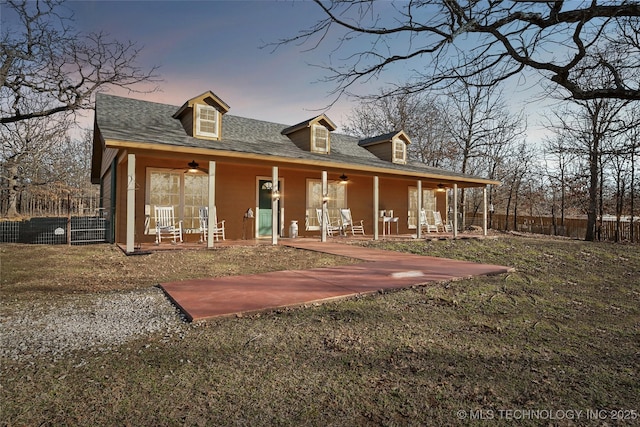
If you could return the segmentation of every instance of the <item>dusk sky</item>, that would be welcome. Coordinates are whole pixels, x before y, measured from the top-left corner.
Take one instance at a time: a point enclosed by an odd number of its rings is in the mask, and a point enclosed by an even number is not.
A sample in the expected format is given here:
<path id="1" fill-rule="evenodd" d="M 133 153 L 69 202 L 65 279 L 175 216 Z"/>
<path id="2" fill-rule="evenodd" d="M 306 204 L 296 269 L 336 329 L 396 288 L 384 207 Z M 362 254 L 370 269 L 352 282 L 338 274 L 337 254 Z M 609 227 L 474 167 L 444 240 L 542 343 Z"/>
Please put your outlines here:
<path id="1" fill-rule="evenodd" d="M 327 43 L 314 50 L 308 50 L 310 46 L 287 45 L 275 51 L 265 45 L 297 34 L 302 29 L 307 28 L 322 17 L 322 11 L 311 1 L 271 0 L 247 1 L 72 1 L 65 4 L 73 11 L 76 30 L 83 32 L 104 32 L 121 41 L 132 41 L 142 48 L 138 63 L 145 68 L 157 65 L 160 78 L 159 93 L 129 93 L 125 90 L 115 89 L 108 93 L 181 106 L 188 99 L 209 90 L 213 91 L 231 107 L 229 114 L 287 124 L 295 124 L 324 112 L 339 126 L 344 124 L 351 109 L 356 105 L 353 99 L 342 98 L 329 109 L 324 109 L 335 99 L 330 93 L 334 84 L 320 81 L 328 72 L 313 65 L 326 64 L 335 43 Z M 404 67 L 397 67 L 365 85 L 354 88 L 362 94 L 375 93 L 379 87 L 396 82 L 403 82 L 408 74 Z M 515 113 L 526 106 L 531 109 L 530 99 L 519 89 L 507 94 Z M 92 115 L 83 120 L 82 126 L 91 127 Z M 529 119 L 529 135 L 538 121 Z M 392 2 L 383 3 L 380 7 L 392 7 Z M 334 60 L 344 55 L 340 52 L 333 56 Z M 3 11 L 2 20 L 10 19 Z"/>
<path id="2" fill-rule="evenodd" d="M 160 66 L 158 73 L 163 80 L 159 85 L 161 92 L 146 94 L 129 94 L 121 89 L 110 92 L 170 104 L 180 105 L 190 98 L 211 89 L 231 107 L 230 114 L 287 124 L 297 123 L 322 113 L 333 99 L 328 93 L 332 88 L 331 84 L 317 82 L 324 76 L 324 70 L 308 65 L 323 63 L 321 51 L 302 52 L 307 48 L 293 45 L 275 51 L 265 45 L 295 34 L 319 16 L 319 8 L 310 2 L 270 1 L 75 1 L 67 4 L 74 10 L 77 28 L 83 31 L 106 31 L 117 39 L 134 41 L 143 48 L 140 58 L 143 64 Z M 326 112 L 337 123 L 341 122 L 353 104 L 345 99 Z"/>

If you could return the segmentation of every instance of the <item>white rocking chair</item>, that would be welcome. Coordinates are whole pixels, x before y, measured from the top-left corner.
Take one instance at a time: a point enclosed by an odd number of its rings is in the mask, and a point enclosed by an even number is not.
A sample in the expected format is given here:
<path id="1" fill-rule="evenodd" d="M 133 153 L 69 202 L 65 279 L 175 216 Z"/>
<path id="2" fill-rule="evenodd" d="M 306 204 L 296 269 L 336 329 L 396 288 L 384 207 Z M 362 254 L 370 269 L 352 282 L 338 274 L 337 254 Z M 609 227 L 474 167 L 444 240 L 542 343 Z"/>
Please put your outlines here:
<path id="1" fill-rule="evenodd" d="M 444 223 L 442 219 L 441 215 L 439 211 L 433 211 L 434 218 L 434 222 L 436 229 L 437 230 L 442 229 L 443 232 L 452 232 L 452 225 L 448 222 L 449 223 Z"/>
<path id="2" fill-rule="evenodd" d="M 340 234 L 342 230 L 341 225 L 331 221 L 328 214 L 325 217 L 325 227 L 327 235 L 333 237 L 335 233 Z M 316 212 L 319 224 L 322 224 L 323 212 L 323 208 L 316 208 Z"/>
<path id="3" fill-rule="evenodd" d="M 183 242 L 182 231 L 182 221 L 175 222 L 174 210 L 173 206 L 155 206 L 156 239 L 156 244 L 160 244 L 163 236 L 172 238 L 175 245 L 178 241 L 182 243 Z"/>
<path id="4" fill-rule="evenodd" d="M 207 242 L 209 229 L 209 214 L 208 207 L 199 207 L 199 218 L 201 237 L 201 242 Z M 217 212 L 214 206 L 213 213 L 213 219 L 211 232 L 215 241 L 219 241 L 220 239 L 225 240 L 225 220 L 218 222 L 217 219 Z"/>
<path id="5" fill-rule="evenodd" d="M 360 234 L 365 235 L 364 227 L 363 224 L 363 220 L 360 220 L 359 223 L 354 223 L 352 217 L 350 208 L 346 208 L 344 209 L 340 209 L 341 219 L 343 232 L 346 234 L 347 230 L 350 229 L 354 237 L 356 233 Z"/>
<path id="6" fill-rule="evenodd" d="M 419 225 L 420 229 L 420 232 L 427 231 L 425 232 L 430 233 L 431 231 L 435 232 L 439 232 L 437 228 L 434 224 L 430 224 L 427 218 L 427 214 L 425 209 L 421 209 L 420 214 L 420 221 Z"/>

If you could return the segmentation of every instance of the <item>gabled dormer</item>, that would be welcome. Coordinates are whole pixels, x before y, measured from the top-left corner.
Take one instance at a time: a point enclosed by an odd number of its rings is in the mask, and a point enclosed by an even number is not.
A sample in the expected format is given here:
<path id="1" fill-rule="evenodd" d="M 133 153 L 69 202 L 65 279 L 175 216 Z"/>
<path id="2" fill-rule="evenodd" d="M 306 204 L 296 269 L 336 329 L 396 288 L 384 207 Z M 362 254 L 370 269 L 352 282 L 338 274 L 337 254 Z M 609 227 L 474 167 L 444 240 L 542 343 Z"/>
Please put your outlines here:
<path id="1" fill-rule="evenodd" d="M 313 118 L 284 129 L 281 133 L 291 139 L 297 146 L 306 151 L 322 154 L 329 154 L 330 152 L 331 131 L 334 131 L 337 127 L 328 117 L 323 114 Z"/>
<path id="2" fill-rule="evenodd" d="M 210 90 L 200 95 L 185 102 L 173 116 L 174 119 L 179 119 L 188 135 L 197 138 L 215 140 L 221 140 L 222 120 L 222 116 L 231 108 Z"/>
<path id="3" fill-rule="evenodd" d="M 365 148 L 380 159 L 398 164 L 406 164 L 407 160 L 407 147 L 411 142 L 409 138 L 404 131 L 395 131 L 390 133 L 385 134 L 370 138 L 364 139 L 359 141 L 358 145 Z"/>

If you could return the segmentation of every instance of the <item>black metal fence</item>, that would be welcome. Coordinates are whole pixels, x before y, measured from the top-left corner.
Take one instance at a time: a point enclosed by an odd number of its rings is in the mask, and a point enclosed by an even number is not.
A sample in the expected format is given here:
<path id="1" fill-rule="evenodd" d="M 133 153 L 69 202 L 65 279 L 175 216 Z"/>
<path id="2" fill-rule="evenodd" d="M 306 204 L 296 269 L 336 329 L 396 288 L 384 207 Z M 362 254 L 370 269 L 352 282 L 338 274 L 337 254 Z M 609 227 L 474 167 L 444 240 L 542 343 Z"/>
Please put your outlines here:
<path id="1" fill-rule="evenodd" d="M 109 242 L 111 222 L 104 216 L 95 216 L 93 217 L 73 217 L 69 218 L 58 217 L 35 218 L 19 221 L 0 221 L 0 242 L 7 243 L 52 244 L 66 244 L 79 245 Z"/>

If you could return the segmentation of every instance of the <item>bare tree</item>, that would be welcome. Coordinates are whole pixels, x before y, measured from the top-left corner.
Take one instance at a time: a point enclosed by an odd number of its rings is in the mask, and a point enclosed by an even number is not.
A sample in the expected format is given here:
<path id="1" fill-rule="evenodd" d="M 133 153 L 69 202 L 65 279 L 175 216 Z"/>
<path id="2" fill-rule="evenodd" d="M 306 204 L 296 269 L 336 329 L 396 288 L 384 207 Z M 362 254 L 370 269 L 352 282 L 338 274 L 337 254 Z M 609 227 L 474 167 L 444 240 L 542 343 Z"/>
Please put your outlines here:
<path id="1" fill-rule="evenodd" d="M 73 17 L 65 8 L 61 0 L 7 0 L 3 5 L 3 14 L 12 18 L 3 22 L 0 35 L 0 122 L 2 181 L 6 186 L 5 196 L 8 216 L 18 216 L 17 203 L 20 192 L 28 186 L 41 185 L 62 179 L 67 170 L 58 164 L 73 155 L 67 151 L 61 160 L 61 147 L 71 148 L 65 135 L 72 123 L 73 115 L 77 110 L 93 108 L 92 97 L 96 92 L 115 86 L 135 90 L 142 84 L 157 82 L 155 66 L 146 72 L 135 64 L 141 50 L 132 42 L 121 42 L 109 39 L 104 33 L 81 34 L 73 29 Z"/>
<path id="2" fill-rule="evenodd" d="M 61 0 L 38 0 L 34 2 L 25 0 L 7 0 L 5 14 L 15 14 L 18 23 L 14 25 L 3 21 L 0 50 L 0 123 L 6 124 L 85 109 L 92 108 L 92 97 L 95 93 L 108 87 L 117 86 L 132 90 L 142 83 L 152 83 L 157 81 L 156 68 L 146 71 L 135 65 L 141 50 L 132 42 L 123 42 L 112 40 L 104 33 L 81 34 L 74 30 L 72 16 L 66 12 Z"/>
<path id="3" fill-rule="evenodd" d="M 58 161 L 60 156 L 68 154 L 59 149 L 66 139 L 66 135 L 69 128 L 69 121 L 65 116 L 63 120 L 53 120 L 49 118 L 43 117 L 6 124 L 0 126 L 2 172 L 0 176 L 7 186 L 7 217 L 18 217 L 18 196 L 25 188 L 43 185 L 61 178 L 60 171 L 50 166 Z"/>
<path id="4" fill-rule="evenodd" d="M 386 97 L 382 96 L 363 99 L 359 105 L 353 109 L 344 128 L 345 132 L 364 138 L 371 137 L 394 131 L 404 130 L 410 137 L 412 142 L 409 147 L 409 158 L 434 167 L 444 167 L 452 165 L 456 155 L 454 148 L 449 145 L 446 127 L 446 119 L 444 110 L 435 97 L 429 97 L 422 94 L 414 94 L 406 93 Z"/>
<path id="5" fill-rule="evenodd" d="M 601 188 L 605 188 L 603 177 L 607 176 L 612 183 L 605 194 L 601 199 L 601 206 L 608 202 L 608 212 L 614 211 L 616 218 L 615 241 L 619 241 L 623 238 L 622 233 L 622 217 L 627 214 L 633 216 L 634 203 L 635 169 L 634 163 L 638 148 L 638 133 L 640 118 L 638 111 L 630 110 L 627 115 L 621 116 L 619 120 L 629 123 L 624 132 L 606 140 L 603 149 L 601 176 Z M 633 233 L 629 238 L 633 239 Z"/>
<path id="6" fill-rule="evenodd" d="M 343 55 L 337 66 L 330 61 L 324 65 L 329 74 L 326 79 L 336 85 L 335 92 L 339 94 L 349 91 L 354 84 L 372 79 L 398 63 L 415 70 L 414 82 L 401 85 L 400 91 L 420 91 L 491 70 L 493 78 L 486 84 L 495 84 L 508 78 L 529 71 L 538 73 L 549 82 L 564 90 L 568 98 L 585 100 L 608 98 L 640 100 L 640 81 L 637 71 L 640 66 L 640 3 L 633 1 L 592 0 L 588 2 L 540 1 L 413 0 L 397 3 L 356 0 L 314 0 L 324 15 L 316 24 L 274 44 L 276 48 L 282 44 L 295 43 L 309 44 L 313 48 L 336 37 L 338 47 L 333 53 Z M 605 53 L 612 48 L 625 54 L 613 61 Z M 607 75 L 606 83 L 595 85 L 593 75 Z"/>
<path id="7" fill-rule="evenodd" d="M 629 157 L 622 146 L 620 149 L 615 149 L 611 152 L 610 161 L 612 172 L 612 176 L 615 187 L 614 195 L 615 201 L 615 205 L 616 227 L 614 241 L 619 242 L 622 238 L 621 221 L 624 211 L 624 204 L 626 193 L 629 188 L 630 173 L 628 163 Z"/>
<path id="8" fill-rule="evenodd" d="M 521 142 L 516 148 L 512 158 L 518 160 L 512 162 L 504 179 L 506 191 L 505 218 L 505 230 L 509 230 L 509 215 L 511 210 L 513 213 L 513 229 L 517 230 L 518 211 L 522 189 L 525 187 L 530 179 L 530 169 L 535 156 L 534 155 L 532 147 L 528 146 L 525 142 Z"/>
<path id="9" fill-rule="evenodd" d="M 634 243 L 634 227 L 635 205 L 636 185 L 636 159 L 640 154 L 640 128 L 636 126 L 629 130 L 629 149 L 631 170 L 630 185 L 630 236 L 630 240 Z"/>
<path id="10" fill-rule="evenodd" d="M 484 173 L 493 178 L 498 178 L 495 174 L 503 156 L 510 151 L 510 147 L 519 141 L 523 136 L 525 129 L 524 120 L 520 114 L 512 114 L 507 107 L 499 87 L 483 84 L 491 77 L 486 73 L 482 75 L 476 75 L 472 81 L 461 80 L 452 85 L 446 92 L 446 96 L 448 143 L 455 148 L 457 154 L 455 170 L 463 173 L 476 174 Z M 461 189 L 459 201 L 463 214 L 462 227 L 465 223 L 465 190 Z"/>
<path id="11" fill-rule="evenodd" d="M 603 170 L 602 165 L 605 141 L 626 132 L 632 125 L 623 119 L 627 107 L 631 105 L 630 101 L 602 99 L 598 100 L 575 101 L 564 109 L 555 113 L 556 123 L 555 129 L 563 135 L 572 136 L 566 141 L 571 144 L 570 151 L 586 162 L 587 166 L 588 186 L 587 228 L 585 240 L 592 241 L 596 238 L 596 224 L 601 204 L 601 191 Z"/>
<path id="12" fill-rule="evenodd" d="M 551 208 L 552 222 L 554 234 L 564 234 L 565 228 L 565 219 L 567 208 L 567 204 L 569 184 L 572 178 L 572 170 L 571 166 L 576 164 L 576 156 L 570 148 L 566 140 L 566 137 L 560 134 L 559 133 L 545 141 L 545 169 L 548 182 L 548 188 L 552 194 Z M 557 214 L 555 207 L 559 201 L 560 219 L 559 225 L 556 220 Z"/>

